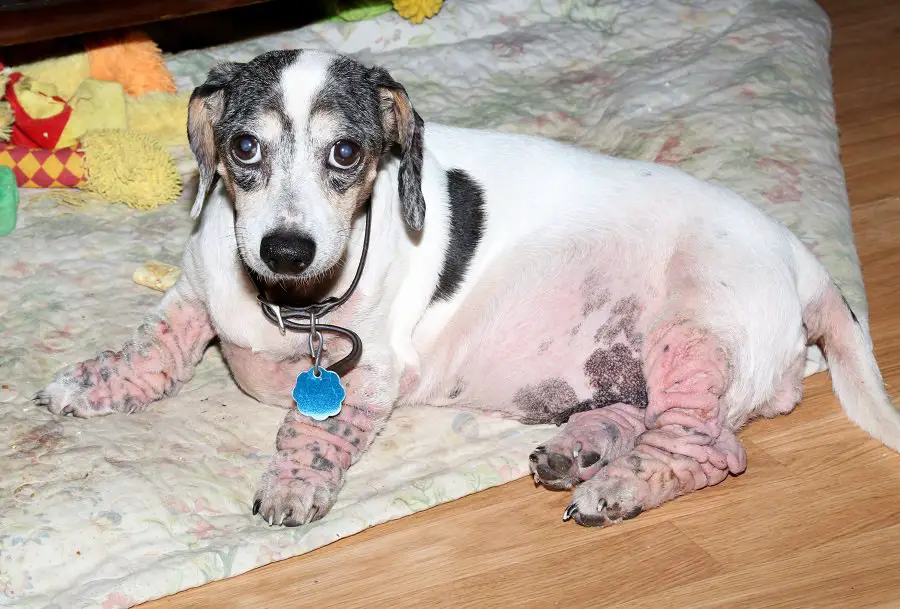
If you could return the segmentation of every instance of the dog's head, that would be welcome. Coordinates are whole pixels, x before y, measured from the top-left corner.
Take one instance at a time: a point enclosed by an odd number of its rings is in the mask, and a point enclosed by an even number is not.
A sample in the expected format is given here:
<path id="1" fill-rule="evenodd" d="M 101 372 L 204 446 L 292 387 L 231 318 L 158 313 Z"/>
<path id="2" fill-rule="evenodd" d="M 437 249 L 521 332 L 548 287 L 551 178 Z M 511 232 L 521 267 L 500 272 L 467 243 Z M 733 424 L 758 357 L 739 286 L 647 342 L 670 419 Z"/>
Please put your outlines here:
<path id="1" fill-rule="evenodd" d="M 205 83 L 194 90 L 189 106 L 188 137 L 200 169 L 200 185 L 191 216 L 198 216 L 214 182 L 220 176 L 235 203 L 237 244 L 244 263 L 263 278 L 311 280 L 329 271 L 341 258 L 346 248 L 353 216 L 370 195 L 381 159 L 397 145 L 400 151 L 398 190 L 404 218 L 411 230 L 420 230 L 424 224 L 425 204 L 421 188 L 423 122 L 413 108 L 403 87 L 380 67 L 369 68 L 348 57 L 323 51 L 270 51 L 246 63 L 225 63 L 212 68 Z"/>

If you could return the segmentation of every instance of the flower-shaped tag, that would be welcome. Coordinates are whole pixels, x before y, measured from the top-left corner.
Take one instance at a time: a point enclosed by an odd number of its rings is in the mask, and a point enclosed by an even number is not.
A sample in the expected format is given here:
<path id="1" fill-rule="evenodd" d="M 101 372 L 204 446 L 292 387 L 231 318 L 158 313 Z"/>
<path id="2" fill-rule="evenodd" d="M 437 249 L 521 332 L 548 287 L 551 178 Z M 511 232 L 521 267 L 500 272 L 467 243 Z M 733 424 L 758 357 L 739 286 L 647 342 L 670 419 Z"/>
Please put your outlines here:
<path id="1" fill-rule="evenodd" d="M 339 413 L 346 394 L 345 390 L 341 384 L 339 374 L 320 367 L 320 376 L 315 376 L 313 367 L 307 371 L 299 374 L 292 394 L 300 413 L 318 421 L 322 421 Z"/>

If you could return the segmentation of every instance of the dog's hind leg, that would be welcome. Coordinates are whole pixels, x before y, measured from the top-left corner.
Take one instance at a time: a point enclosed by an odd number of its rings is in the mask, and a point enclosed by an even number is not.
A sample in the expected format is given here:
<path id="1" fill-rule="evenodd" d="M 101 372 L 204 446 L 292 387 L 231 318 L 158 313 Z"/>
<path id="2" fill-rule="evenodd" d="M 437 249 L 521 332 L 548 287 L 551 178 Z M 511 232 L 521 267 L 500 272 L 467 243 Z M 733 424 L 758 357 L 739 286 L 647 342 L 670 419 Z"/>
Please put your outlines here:
<path id="1" fill-rule="evenodd" d="M 117 412 L 131 413 L 142 410 L 150 403 L 175 394 L 192 375 L 208 344 L 215 334 L 206 310 L 202 303 L 184 298 L 180 293 L 186 286 L 177 284 L 167 292 L 157 310 L 140 325 L 133 339 L 117 351 L 104 351 L 94 358 L 70 366 L 62 370 L 51 383 L 35 395 L 34 403 L 47 407 L 55 414 L 71 414 L 78 417 L 91 417 Z"/>
<path id="2" fill-rule="evenodd" d="M 644 420 L 647 430 L 637 440 L 636 446 L 604 467 L 575 490 L 572 504 L 566 513 L 582 525 L 601 526 L 630 518 L 676 497 L 721 482 L 729 473 L 738 474 L 746 468 L 746 454 L 727 422 L 727 416 L 722 399 L 733 380 L 729 354 L 714 334 L 689 322 L 672 320 L 662 323 L 650 334 L 644 358 L 649 401 Z"/>

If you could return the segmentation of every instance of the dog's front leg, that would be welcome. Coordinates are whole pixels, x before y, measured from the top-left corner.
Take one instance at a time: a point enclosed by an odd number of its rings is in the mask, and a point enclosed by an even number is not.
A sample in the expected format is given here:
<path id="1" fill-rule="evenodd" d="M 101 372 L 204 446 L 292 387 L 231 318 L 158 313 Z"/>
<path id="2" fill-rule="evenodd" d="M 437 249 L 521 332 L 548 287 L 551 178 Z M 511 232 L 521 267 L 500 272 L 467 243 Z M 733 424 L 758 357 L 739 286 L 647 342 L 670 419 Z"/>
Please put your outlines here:
<path id="1" fill-rule="evenodd" d="M 70 414 L 84 418 L 118 412 L 130 413 L 142 410 L 150 403 L 175 394 L 192 375 L 205 350 L 215 333 L 205 306 L 199 299 L 183 296 L 191 289 L 182 281 L 168 291 L 155 311 L 147 317 L 137 330 L 134 338 L 117 351 L 104 351 L 94 358 L 70 366 L 59 372 L 55 379 L 34 397 L 35 403 L 47 407 L 55 414 Z"/>
<path id="2" fill-rule="evenodd" d="M 395 399 L 398 383 L 389 366 L 363 363 L 342 379 L 347 394 L 340 413 L 323 421 L 317 421 L 300 413 L 296 407 L 289 410 L 276 436 L 276 452 L 262 478 L 253 502 L 253 514 L 260 514 L 269 524 L 289 526 L 305 524 L 323 517 L 332 507 L 344 482 L 347 470 L 357 461 L 372 442 L 388 418 Z"/>

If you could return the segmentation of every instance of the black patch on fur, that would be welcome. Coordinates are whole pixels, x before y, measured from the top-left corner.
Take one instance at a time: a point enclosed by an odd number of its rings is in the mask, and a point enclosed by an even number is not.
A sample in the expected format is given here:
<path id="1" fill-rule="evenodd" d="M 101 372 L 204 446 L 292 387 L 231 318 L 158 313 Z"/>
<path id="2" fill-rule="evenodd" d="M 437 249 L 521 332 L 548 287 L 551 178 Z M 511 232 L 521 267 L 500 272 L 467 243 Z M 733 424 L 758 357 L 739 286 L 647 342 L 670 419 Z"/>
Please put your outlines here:
<path id="1" fill-rule="evenodd" d="M 289 166 L 291 162 L 291 150 L 294 139 L 293 124 L 284 107 L 280 80 L 283 70 L 296 62 L 302 50 L 264 52 L 246 64 L 233 64 L 227 74 L 228 80 L 222 87 L 224 96 L 222 115 L 214 126 L 216 150 L 225 163 L 236 186 L 245 191 L 250 191 L 263 188 L 273 173 L 272 163 L 276 161 Z M 255 119 L 264 114 L 274 114 L 281 122 L 282 134 L 277 153 L 272 149 L 271 144 L 258 137 L 263 159 L 257 166 L 246 166 L 234 160 L 230 151 L 233 138 L 245 134 L 255 135 L 249 130 Z"/>
<path id="2" fill-rule="evenodd" d="M 384 91 L 382 110 L 383 123 L 387 140 L 400 145 L 400 160 L 398 182 L 398 190 L 404 218 L 408 228 L 414 231 L 420 231 L 424 225 L 426 206 L 421 186 L 422 170 L 424 150 L 424 122 L 412 106 L 405 88 L 391 77 L 387 71 L 379 67 L 374 67 L 371 71 L 373 82 Z M 396 96 L 403 100 L 408 110 L 405 114 L 397 111 Z"/>
<path id="3" fill-rule="evenodd" d="M 332 189 L 341 194 L 363 182 L 370 162 L 377 161 L 389 148 L 389 137 L 384 133 L 382 117 L 382 99 L 378 84 L 374 80 L 372 71 L 360 63 L 348 57 L 338 56 L 330 63 L 326 80 L 312 102 L 311 114 L 326 113 L 336 118 L 340 124 L 337 139 L 350 139 L 361 146 L 361 159 L 354 167 L 344 170 L 331 167 L 328 161 L 333 141 L 325 142 L 317 154 L 322 160 L 321 171 L 325 172 L 327 182 Z"/>
<path id="4" fill-rule="evenodd" d="M 527 424 L 540 424 L 553 422 L 559 425 L 567 421 L 573 409 L 577 407 L 578 399 L 574 389 L 563 378 L 549 378 L 535 385 L 529 385 L 517 391 L 513 398 L 513 403 L 520 407 L 519 420 Z"/>
<path id="5" fill-rule="evenodd" d="M 582 316 L 586 317 L 594 311 L 602 309 L 607 303 L 611 296 L 610 290 L 602 286 L 602 276 L 597 270 L 593 270 L 585 279 L 581 287 L 581 293 L 583 301 Z"/>
<path id="6" fill-rule="evenodd" d="M 585 365 L 585 372 L 595 392 L 591 399 L 594 409 L 621 402 L 642 408 L 648 406 L 648 399 L 646 383 L 642 370 L 642 362 L 629 346 L 618 343 L 607 349 L 600 348 L 594 351 Z"/>
<path id="7" fill-rule="evenodd" d="M 639 350 L 642 343 L 642 338 L 636 329 L 638 317 L 640 313 L 640 303 L 634 295 L 620 300 L 613 307 L 609 318 L 595 333 L 595 342 L 608 345 L 622 335 L 632 349 Z"/>
<path id="8" fill-rule="evenodd" d="M 483 188 L 466 172 L 459 169 L 453 169 L 447 172 L 447 186 L 450 217 L 449 236 L 443 264 L 431 302 L 439 300 L 447 301 L 457 292 L 464 279 L 469 266 L 484 233 L 485 215 L 484 208 L 485 204 Z"/>

